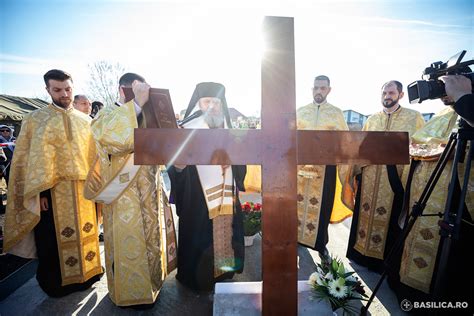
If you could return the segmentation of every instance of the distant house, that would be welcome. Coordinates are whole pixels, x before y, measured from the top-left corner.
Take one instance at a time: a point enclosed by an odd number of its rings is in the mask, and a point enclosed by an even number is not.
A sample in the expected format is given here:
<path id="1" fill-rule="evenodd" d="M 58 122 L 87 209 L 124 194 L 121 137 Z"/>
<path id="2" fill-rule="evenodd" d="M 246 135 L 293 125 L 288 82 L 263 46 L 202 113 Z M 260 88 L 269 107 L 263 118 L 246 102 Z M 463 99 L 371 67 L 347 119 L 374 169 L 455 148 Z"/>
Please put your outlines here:
<path id="1" fill-rule="evenodd" d="M 434 113 L 423 113 L 422 115 L 425 121 L 426 122 L 430 120 L 434 115 Z"/>
<path id="2" fill-rule="evenodd" d="M 345 120 L 351 130 L 361 130 L 363 126 L 367 120 L 368 116 L 365 115 L 353 110 L 345 110 L 343 112 Z"/>
<path id="3" fill-rule="evenodd" d="M 48 105 L 48 102 L 37 98 L 27 98 L 15 96 L 6 95 L 2 94 L 0 97 L 0 124 L 4 124 L 9 126 L 13 126 L 15 130 L 14 135 L 17 136 L 19 132 L 24 115 L 35 110 L 42 108 Z"/>

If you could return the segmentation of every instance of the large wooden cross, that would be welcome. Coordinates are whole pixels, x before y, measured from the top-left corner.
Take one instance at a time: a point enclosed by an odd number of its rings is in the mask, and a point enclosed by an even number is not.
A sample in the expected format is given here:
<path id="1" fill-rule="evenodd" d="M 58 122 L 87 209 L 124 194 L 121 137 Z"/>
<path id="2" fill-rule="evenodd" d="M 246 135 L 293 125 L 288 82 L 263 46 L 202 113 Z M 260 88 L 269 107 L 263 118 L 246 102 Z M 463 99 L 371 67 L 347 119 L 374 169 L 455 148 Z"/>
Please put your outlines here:
<path id="1" fill-rule="evenodd" d="M 263 230 L 262 257 L 263 291 L 263 315 L 297 315 L 297 309 L 297 184 L 297 165 L 372 164 L 408 164 L 408 133 L 326 131 L 296 131 L 295 83 L 294 30 L 293 18 L 273 17 L 265 17 L 263 31 L 266 38 L 267 51 L 262 63 L 262 130 L 211 129 L 207 130 L 173 129 L 157 129 L 151 128 L 135 130 L 135 163 L 145 165 L 166 164 L 170 163 L 192 165 L 262 165 Z"/>

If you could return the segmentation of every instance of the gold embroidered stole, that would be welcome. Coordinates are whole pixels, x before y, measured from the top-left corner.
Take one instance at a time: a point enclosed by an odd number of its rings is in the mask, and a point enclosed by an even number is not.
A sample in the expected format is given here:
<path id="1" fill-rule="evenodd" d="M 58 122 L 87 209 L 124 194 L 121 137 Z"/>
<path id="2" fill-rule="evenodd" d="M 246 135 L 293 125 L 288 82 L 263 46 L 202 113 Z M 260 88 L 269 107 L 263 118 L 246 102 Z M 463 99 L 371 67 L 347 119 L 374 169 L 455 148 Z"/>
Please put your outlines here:
<path id="1" fill-rule="evenodd" d="M 85 199 L 82 195 L 84 181 L 61 181 L 51 191 L 52 195 L 54 219 L 63 286 L 74 283 L 82 283 L 94 276 L 102 272 L 99 247 L 95 204 L 91 201 Z"/>
<path id="2" fill-rule="evenodd" d="M 196 168 L 198 173 L 209 214 L 209 218 L 212 220 L 213 226 L 214 275 L 215 278 L 234 269 L 235 265 L 235 255 L 232 243 L 233 232 L 232 225 L 234 217 L 232 184 L 233 184 L 232 168 L 228 167 L 223 176 L 221 166 L 198 166 Z M 209 128 L 204 119 L 202 116 L 184 125 L 185 128 Z M 227 128 L 226 122 L 225 127 Z"/>
<path id="3" fill-rule="evenodd" d="M 297 202 L 298 224 L 298 242 L 311 247 L 315 246 L 318 230 L 320 217 L 322 197 L 324 186 L 325 174 L 326 166 L 316 165 L 306 165 L 298 168 L 297 183 Z M 338 108 L 326 102 L 326 103 L 319 105 L 311 103 L 297 110 L 297 125 L 298 129 L 307 130 L 348 130 L 342 111 Z"/>
<path id="4" fill-rule="evenodd" d="M 420 216 L 415 223 L 405 242 L 400 270 L 400 278 L 402 283 L 429 294 L 440 241 L 438 221 L 440 217 L 434 216 Z M 421 160 L 415 170 L 412 181 L 410 196 L 410 208 L 419 199 L 436 164 L 437 159 L 447 143 L 449 136 L 456 125 L 457 115 L 452 108 L 447 107 L 438 113 L 421 129 L 413 135 L 413 142 L 410 147 L 410 155 L 417 160 Z M 445 210 L 448 188 L 453 161 L 449 161 L 443 171 L 424 209 L 423 214 L 436 214 Z M 465 202 L 469 209 L 473 199 L 469 197 L 469 192 Z M 463 175 L 464 164 L 460 164 L 458 170 L 459 174 Z M 472 172 L 470 179 L 472 183 Z"/>
<path id="5" fill-rule="evenodd" d="M 298 173 L 297 184 L 297 196 L 298 228 L 298 242 L 311 247 L 315 246 L 318 231 L 324 182 L 325 166 L 308 165 L 301 168 Z"/>
<path id="6" fill-rule="evenodd" d="M 390 220 L 394 195 L 388 179 L 388 175 L 386 166 L 379 166 L 371 165 L 363 168 L 362 177 L 362 187 L 359 211 L 359 220 L 357 224 L 357 233 L 356 242 L 354 248 L 363 255 L 379 259 L 383 259 Z M 401 179 L 404 170 L 404 166 L 397 166 L 398 175 Z"/>
<path id="7" fill-rule="evenodd" d="M 359 219 L 357 224 L 357 229 L 356 240 L 354 248 L 363 255 L 379 259 L 384 259 L 384 255 L 386 242 L 392 210 L 392 206 L 394 195 L 389 180 L 386 166 L 380 166 L 370 165 L 362 168 L 362 181 L 361 196 L 359 208 Z M 365 131 L 407 131 L 411 135 L 424 124 L 424 120 L 419 112 L 413 110 L 400 107 L 397 111 L 388 115 L 384 112 L 380 112 L 372 115 L 366 123 L 363 129 Z M 398 175 L 402 180 L 403 174 L 407 171 L 404 166 L 396 166 Z"/>

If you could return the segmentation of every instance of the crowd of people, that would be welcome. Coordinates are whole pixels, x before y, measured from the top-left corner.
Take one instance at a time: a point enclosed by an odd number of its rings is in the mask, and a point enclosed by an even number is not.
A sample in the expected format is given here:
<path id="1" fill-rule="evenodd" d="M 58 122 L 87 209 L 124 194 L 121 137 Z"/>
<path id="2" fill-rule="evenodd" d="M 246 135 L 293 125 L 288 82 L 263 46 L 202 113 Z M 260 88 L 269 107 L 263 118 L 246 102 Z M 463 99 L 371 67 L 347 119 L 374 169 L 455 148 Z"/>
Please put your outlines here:
<path id="1" fill-rule="evenodd" d="M 43 76 L 46 88 L 52 100 L 51 104 L 26 116 L 16 143 L 9 126 L 0 125 L 2 171 L 9 188 L 4 241 L 5 251 L 26 258 L 38 258 L 37 281 L 48 296 L 59 297 L 88 288 L 102 277 L 104 270 L 99 251 L 99 226 L 102 221 L 105 252 L 105 270 L 110 298 L 116 305 L 146 308 L 154 305 L 169 270 L 170 247 L 163 231 L 161 166 L 134 166 L 134 129 L 146 127 L 142 108 L 148 102 L 150 86 L 142 76 L 134 73 L 125 73 L 118 82 L 119 101 L 104 108 L 100 102 L 92 102 L 84 95 L 74 95 L 73 77 L 62 70 L 52 69 Z M 405 227 L 411 208 L 419 197 L 456 123 L 458 112 L 470 125 L 473 121 L 471 81 L 461 76 L 445 76 L 447 96 L 441 100 L 448 106 L 425 124 L 421 113 L 399 105 L 404 95 L 402 83 L 393 79 L 383 84 L 381 90 L 381 110 L 368 118 L 363 131 L 403 131 L 409 133 L 411 165 L 298 166 L 297 187 L 298 244 L 318 251 L 322 264 L 329 264 L 328 227 L 336 195 L 336 183 L 341 180 L 345 192 L 353 192 L 343 200 L 354 210 L 347 251 L 347 259 L 380 273 L 388 268 L 390 285 L 400 299 L 417 297 L 424 301 L 430 299 L 437 274 L 448 275 L 444 299 L 469 300 L 472 296 L 472 281 L 458 285 L 454 276 L 461 261 L 467 268 L 474 263 L 462 254 L 469 252 L 469 242 L 474 236 L 474 177 L 470 174 L 460 231 L 461 238 L 455 242 L 449 257 L 447 271 L 437 271 L 441 245 L 436 216 L 419 218 L 396 258 L 387 268 L 384 261 Z M 173 165 L 167 169 L 171 182 L 170 200 L 175 204 L 179 219 L 176 279 L 193 291 L 212 291 L 215 283 L 230 278 L 244 270 L 243 217 L 238 194 L 245 190 L 246 166 L 199 166 Z M 224 85 L 205 81 L 197 85 L 185 114 L 185 119 L 198 110 L 205 114 L 185 122 L 181 128 L 232 128 Z M 296 110 L 297 128 L 304 130 L 349 130 L 341 110 L 327 101 L 331 86 L 329 76 L 319 75 L 314 78 L 312 102 Z M 446 168 L 426 205 L 425 214 L 444 212 L 451 168 Z M 124 88 L 132 88 L 134 95 L 132 100 L 126 100 Z M 454 195 L 460 197 L 461 187 L 456 184 Z M 465 162 L 457 167 L 460 171 L 467 167 Z"/>

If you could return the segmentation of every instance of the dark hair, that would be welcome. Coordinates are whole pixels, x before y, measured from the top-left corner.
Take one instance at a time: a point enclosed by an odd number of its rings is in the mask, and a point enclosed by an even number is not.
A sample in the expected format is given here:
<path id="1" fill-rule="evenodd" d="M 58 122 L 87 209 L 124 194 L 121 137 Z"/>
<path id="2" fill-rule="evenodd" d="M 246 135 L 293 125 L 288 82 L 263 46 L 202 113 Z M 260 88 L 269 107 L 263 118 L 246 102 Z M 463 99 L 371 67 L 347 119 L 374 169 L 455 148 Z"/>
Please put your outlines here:
<path id="1" fill-rule="evenodd" d="M 143 83 L 147 81 L 141 76 L 137 74 L 133 73 L 127 73 L 123 75 L 122 75 L 119 80 L 119 86 L 131 86 L 133 82 L 133 81 L 137 80 Z"/>
<path id="2" fill-rule="evenodd" d="M 316 76 L 314 80 L 314 81 L 319 80 L 326 80 L 328 82 L 328 86 L 330 86 L 330 80 L 328 76 L 322 75 L 318 75 L 320 76 Z"/>
<path id="3" fill-rule="evenodd" d="M 91 104 L 91 113 L 90 115 L 93 119 L 97 114 L 103 107 L 104 106 L 102 102 L 97 101 L 93 101 Z"/>
<path id="4" fill-rule="evenodd" d="M 73 81 L 71 75 L 68 73 L 64 71 L 56 69 L 52 69 L 43 75 L 44 81 L 47 87 L 49 87 L 49 80 L 53 80 L 62 81 L 71 80 L 71 82 Z"/>
<path id="5" fill-rule="evenodd" d="M 395 84 L 398 92 L 401 93 L 403 91 L 403 87 L 402 83 L 396 80 L 391 80 L 389 81 L 384 84 L 383 83 L 382 90 L 385 86 Z"/>
<path id="6" fill-rule="evenodd" d="M 91 103 L 92 109 L 96 109 L 99 110 L 103 108 L 104 107 L 103 103 L 98 101 L 95 101 Z"/>

